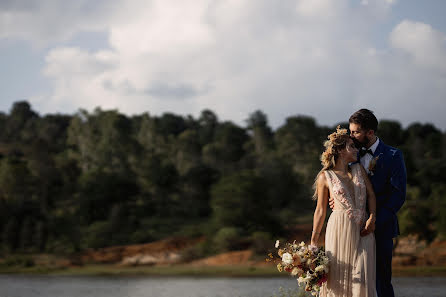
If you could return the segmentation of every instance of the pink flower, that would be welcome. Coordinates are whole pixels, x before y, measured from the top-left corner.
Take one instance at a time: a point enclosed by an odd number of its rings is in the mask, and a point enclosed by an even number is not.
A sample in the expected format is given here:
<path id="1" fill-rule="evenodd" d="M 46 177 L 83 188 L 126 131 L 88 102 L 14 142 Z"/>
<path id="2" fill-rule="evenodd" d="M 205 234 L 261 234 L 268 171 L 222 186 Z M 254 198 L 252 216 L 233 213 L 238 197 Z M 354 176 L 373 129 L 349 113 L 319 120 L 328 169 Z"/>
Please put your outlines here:
<path id="1" fill-rule="evenodd" d="M 317 284 L 320 286 L 325 282 L 327 281 L 327 274 L 324 274 L 320 280 L 319 280 Z"/>

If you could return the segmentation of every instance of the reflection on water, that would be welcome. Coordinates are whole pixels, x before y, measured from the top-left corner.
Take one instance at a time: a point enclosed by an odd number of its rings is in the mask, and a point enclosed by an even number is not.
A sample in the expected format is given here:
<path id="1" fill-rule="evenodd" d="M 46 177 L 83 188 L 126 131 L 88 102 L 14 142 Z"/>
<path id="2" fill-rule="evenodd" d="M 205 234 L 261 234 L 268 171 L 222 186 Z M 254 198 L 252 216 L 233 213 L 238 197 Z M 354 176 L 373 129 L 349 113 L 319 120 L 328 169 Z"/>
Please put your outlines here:
<path id="1" fill-rule="evenodd" d="M 0 275 L 0 297 L 33 297 L 37 296 L 54 297 L 165 297 L 268 297 L 278 292 L 278 288 L 297 288 L 297 280 L 286 278 L 206 278 L 184 277 L 88 277 L 54 276 L 4 275 Z M 394 278 L 395 294 L 399 297 L 446 297 L 446 278 Z"/>

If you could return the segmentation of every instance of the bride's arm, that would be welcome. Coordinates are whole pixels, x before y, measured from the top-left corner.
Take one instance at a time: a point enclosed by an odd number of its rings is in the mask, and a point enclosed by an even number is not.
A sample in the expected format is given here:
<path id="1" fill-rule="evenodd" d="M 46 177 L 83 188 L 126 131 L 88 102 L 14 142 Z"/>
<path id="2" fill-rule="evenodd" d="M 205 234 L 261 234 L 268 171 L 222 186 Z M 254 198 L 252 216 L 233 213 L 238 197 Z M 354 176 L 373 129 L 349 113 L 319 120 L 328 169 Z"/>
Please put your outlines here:
<path id="1" fill-rule="evenodd" d="M 313 229 L 311 239 L 311 244 L 317 246 L 318 245 L 319 238 L 322 230 L 326 215 L 328 199 L 328 188 L 326 179 L 325 174 L 321 173 L 318 178 L 316 183 L 317 189 L 317 205 L 314 213 L 313 224 Z"/>
<path id="2" fill-rule="evenodd" d="M 366 187 L 368 208 L 370 213 L 369 217 L 366 223 L 365 230 L 363 231 L 368 231 L 367 234 L 362 234 L 365 235 L 374 231 L 376 218 L 376 197 L 374 192 L 373 187 L 369 179 L 365 170 L 361 164 L 361 170 Z"/>

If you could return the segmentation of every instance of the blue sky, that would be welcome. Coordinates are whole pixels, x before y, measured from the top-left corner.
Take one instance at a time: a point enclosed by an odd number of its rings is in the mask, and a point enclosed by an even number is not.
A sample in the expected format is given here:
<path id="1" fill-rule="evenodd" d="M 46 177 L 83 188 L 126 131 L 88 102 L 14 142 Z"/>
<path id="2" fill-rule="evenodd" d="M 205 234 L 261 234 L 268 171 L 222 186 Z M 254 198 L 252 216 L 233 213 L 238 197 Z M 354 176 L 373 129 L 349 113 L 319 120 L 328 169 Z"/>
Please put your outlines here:
<path id="1" fill-rule="evenodd" d="M 321 124 L 331 125 L 346 120 L 352 112 L 364 106 L 373 110 L 379 119 L 396 119 L 405 126 L 414 122 L 429 122 L 446 131 L 446 118 L 443 114 L 446 109 L 446 22 L 444 16 L 446 2 L 439 0 L 285 0 L 281 1 L 263 0 L 196 0 L 192 1 L 152 0 L 75 1 L 43 0 L 38 2 L 3 0 L 0 4 L 0 77 L 0 110 L 8 113 L 14 101 L 28 100 L 39 113 L 74 113 L 80 108 L 91 110 L 98 106 L 104 109 L 116 108 L 129 115 L 145 112 L 158 115 L 166 111 L 197 116 L 205 108 L 213 109 L 222 120 L 231 120 L 242 125 L 250 112 L 260 109 L 267 114 L 273 127 L 281 125 L 288 116 L 303 114 L 313 116 Z"/>

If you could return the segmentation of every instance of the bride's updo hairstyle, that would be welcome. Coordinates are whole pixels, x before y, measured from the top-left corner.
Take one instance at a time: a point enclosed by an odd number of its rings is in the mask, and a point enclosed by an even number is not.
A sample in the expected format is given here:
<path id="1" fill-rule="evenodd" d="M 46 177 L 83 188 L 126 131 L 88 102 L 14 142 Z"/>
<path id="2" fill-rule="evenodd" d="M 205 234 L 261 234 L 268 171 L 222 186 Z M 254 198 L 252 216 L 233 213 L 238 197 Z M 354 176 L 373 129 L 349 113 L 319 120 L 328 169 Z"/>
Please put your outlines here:
<path id="1" fill-rule="evenodd" d="M 336 131 L 332 133 L 327 137 L 329 139 L 324 142 L 325 151 L 322 154 L 320 158 L 322 166 L 323 166 L 322 171 L 326 170 L 331 169 L 335 166 L 337 159 L 338 161 L 339 154 L 341 150 L 346 148 L 347 141 L 350 137 L 346 129 L 341 129 L 338 124 Z"/>
<path id="2" fill-rule="evenodd" d="M 326 170 L 332 169 L 335 165 L 339 157 L 339 153 L 346 148 L 347 142 L 350 138 L 347 129 L 341 129 L 339 124 L 335 132 L 331 133 L 327 138 L 327 139 L 324 143 L 325 150 L 322 154 L 320 158 L 322 166 L 321 170 L 316 177 L 313 187 L 314 189 L 313 200 L 317 200 L 317 187 L 316 183 L 320 175 Z"/>

